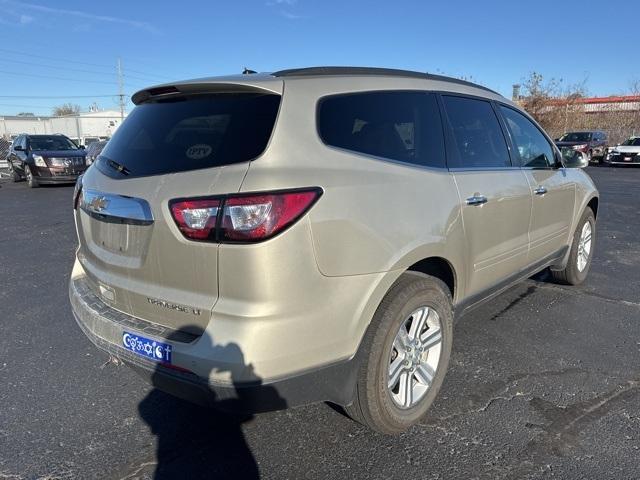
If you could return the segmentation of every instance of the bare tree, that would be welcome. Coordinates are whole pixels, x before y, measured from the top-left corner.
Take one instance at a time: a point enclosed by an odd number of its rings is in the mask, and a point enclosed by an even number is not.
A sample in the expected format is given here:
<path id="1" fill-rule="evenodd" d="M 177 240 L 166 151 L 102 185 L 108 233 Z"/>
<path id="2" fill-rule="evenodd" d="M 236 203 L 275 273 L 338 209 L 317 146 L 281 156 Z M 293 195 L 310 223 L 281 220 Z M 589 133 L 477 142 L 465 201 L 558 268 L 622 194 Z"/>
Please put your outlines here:
<path id="1" fill-rule="evenodd" d="M 78 114 L 82 108 L 80 106 L 75 104 L 70 103 L 66 103 L 61 105 L 54 107 L 52 112 L 53 116 L 66 116 Z"/>
<path id="2" fill-rule="evenodd" d="M 555 138 L 568 131 L 591 130 L 604 130 L 608 135 L 610 144 L 615 144 L 632 134 L 640 132 L 640 113 L 626 102 L 604 101 L 598 105 L 587 103 L 582 100 L 587 96 L 586 79 L 574 85 L 565 85 L 562 79 L 555 79 L 545 80 L 541 74 L 534 72 L 522 81 L 523 94 L 519 100 L 520 104 L 532 115 L 551 136 Z M 640 79 L 636 79 L 630 82 L 630 94 L 635 95 L 640 95 Z"/>
<path id="3" fill-rule="evenodd" d="M 570 85 L 565 85 L 562 79 L 552 78 L 546 81 L 542 75 L 533 71 L 527 78 L 522 81 L 523 95 L 521 99 L 522 106 L 552 135 L 558 135 L 570 128 L 577 123 L 576 118 L 582 114 L 582 107 L 579 103 L 580 99 L 586 96 L 586 79 L 576 84 Z"/>

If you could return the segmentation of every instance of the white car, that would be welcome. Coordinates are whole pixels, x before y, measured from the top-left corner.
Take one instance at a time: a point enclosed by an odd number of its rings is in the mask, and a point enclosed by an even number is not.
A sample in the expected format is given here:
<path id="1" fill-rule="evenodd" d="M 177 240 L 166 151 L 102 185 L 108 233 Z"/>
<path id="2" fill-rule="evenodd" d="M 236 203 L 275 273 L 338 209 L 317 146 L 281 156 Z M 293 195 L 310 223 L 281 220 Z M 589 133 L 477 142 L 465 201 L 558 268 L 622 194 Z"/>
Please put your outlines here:
<path id="1" fill-rule="evenodd" d="M 609 149 L 604 162 L 611 165 L 624 164 L 640 164 L 640 136 L 631 136 L 631 137 L 619 145 Z"/>

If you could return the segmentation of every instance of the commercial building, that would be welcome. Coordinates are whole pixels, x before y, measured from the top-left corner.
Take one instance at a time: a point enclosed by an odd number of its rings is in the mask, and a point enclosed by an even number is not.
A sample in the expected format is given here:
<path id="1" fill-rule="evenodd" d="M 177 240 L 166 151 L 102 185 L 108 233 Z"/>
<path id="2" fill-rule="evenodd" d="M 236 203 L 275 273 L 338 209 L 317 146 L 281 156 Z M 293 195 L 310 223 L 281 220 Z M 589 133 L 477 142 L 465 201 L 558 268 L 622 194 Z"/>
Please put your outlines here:
<path id="1" fill-rule="evenodd" d="M 120 111 L 110 110 L 95 111 L 60 117 L 38 116 L 0 116 L 0 137 L 11 140 L 21 133 L 42 134 L 63 134 L 81 144 L 87 144 L 98 139 L 111 137 L 121 122 Z"/>

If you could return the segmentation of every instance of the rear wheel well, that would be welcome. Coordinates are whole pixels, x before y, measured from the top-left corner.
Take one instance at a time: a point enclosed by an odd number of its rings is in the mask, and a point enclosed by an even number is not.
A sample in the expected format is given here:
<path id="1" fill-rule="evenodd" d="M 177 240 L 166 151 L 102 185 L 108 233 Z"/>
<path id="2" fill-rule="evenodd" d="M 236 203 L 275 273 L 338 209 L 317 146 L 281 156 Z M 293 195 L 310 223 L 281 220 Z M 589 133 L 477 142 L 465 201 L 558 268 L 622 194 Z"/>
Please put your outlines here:
<path id="1" fill-rule="evenodd" d="M 589 201 L 587 206 L 590 207 L 593 212 L 595 218 L 596 217 L 597 218 L 598 205 L 599 201 L 597 197 L 594 197 Z"/>
<path id="2" fill-rule="evenodd" d="M 407 270 L 418 272 L 435 277 L 443 281 L 446 285 L 451 293 L 452 298 L 454 298 L 456 281 L 455 277 L 455 273 L 452 267 L 448 261 L 440 257 L 430 257 L 419 261 L 410 266 Z"/>

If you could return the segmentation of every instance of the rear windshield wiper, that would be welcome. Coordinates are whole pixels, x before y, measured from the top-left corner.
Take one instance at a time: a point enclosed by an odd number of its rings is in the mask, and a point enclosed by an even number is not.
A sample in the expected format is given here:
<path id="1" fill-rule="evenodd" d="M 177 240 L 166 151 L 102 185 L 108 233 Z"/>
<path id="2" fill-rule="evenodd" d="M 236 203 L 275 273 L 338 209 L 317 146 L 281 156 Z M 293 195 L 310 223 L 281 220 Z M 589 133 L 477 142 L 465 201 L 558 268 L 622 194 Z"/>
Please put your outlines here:
<path id="1" fill-rule="evenodd" d="M 117 171 L 123 175 L 129 175 L 130 173 L 129 169 L 119 163 L 107 158 L 105 158 L 106 162 L 109 166 Z"/>

